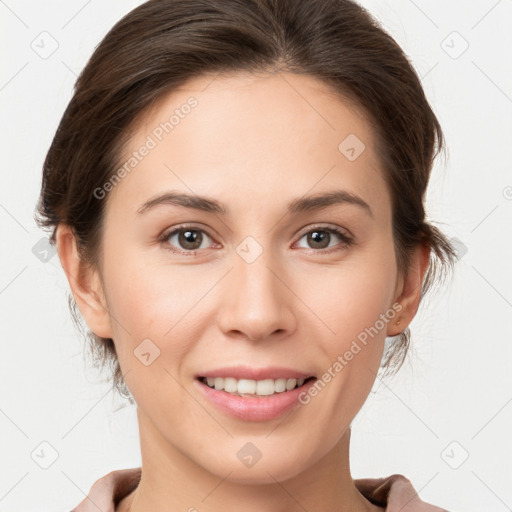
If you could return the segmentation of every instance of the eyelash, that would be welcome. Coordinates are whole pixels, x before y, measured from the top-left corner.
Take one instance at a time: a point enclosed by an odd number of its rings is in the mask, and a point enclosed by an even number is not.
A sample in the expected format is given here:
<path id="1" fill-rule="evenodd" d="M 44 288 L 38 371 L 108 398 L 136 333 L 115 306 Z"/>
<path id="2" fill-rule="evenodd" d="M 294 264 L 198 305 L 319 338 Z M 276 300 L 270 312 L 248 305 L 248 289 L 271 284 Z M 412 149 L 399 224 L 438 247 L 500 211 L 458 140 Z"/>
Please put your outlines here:
<path id="1" fill-rule="evenodd" d="M 354 245 L 354 239 L 350 236 L 338 229 L 333 227 L 323 226 L 314 226 L 299 237 L 299 241 L 306 235 L 315 231 L 325 232 L 336 235 L 342 240 L 343 244 L 342 248 L 335 246 L 328 249 L 308 249 L 311 251 L 323 254 L 328 254 Z M 173 229 L 172 231 L 165 232 L 160 236 L 159 241 L 165 249 L 175 254 L 180 254 L 188 256 L 193 256 L 197 254 L 198 250 L 188 251 L 182 251 L 174 249 L 168 242 L 171 237 L 177 233 L 187 230 L 203 232 L 213 241 L 213 237 L 205 230 L 192 225 L 187 225 L 185 224 Z"/>

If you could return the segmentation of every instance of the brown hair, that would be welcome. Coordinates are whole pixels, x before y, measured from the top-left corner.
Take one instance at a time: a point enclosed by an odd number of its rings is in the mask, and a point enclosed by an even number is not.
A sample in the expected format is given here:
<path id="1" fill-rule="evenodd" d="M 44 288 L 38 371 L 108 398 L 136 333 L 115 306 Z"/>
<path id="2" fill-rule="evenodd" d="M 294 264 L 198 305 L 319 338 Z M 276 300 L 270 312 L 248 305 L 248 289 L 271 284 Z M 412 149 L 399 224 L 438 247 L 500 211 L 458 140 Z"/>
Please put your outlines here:
<path id="1" fill-rule="evenodd" d="M 423 202 L 434 159 L 444 146 L 441 128 L 427 101 L 418 76 L 399 46 L 364 9 L 351 0 L 150 0 L 132 11 L 117 23 L 98 46 L 76 82 L 74 94 L 62 118 L 44 163 L 41 194 L 35 218 L 41 227 L 52 228 L 51 242 L 55 242 L 56 227 L 60 223 L 68 224 L 73 230 L 81 256 L 87 264 L 98 265 L 105 201 L 96 199 L 93 191 L 107 182 L 114 173 L 121 149 L 137 119 L 165 95 L 188 80 L 202 74 L 236 71 L 265 72 L 285 71 L 312 76 L 328 84 L 343 97 L 353 99 L 370 118 L 375 126 L 379 150 L 392 199 L 394 242 L 398 269 L 405 275 L 410 261 L 411 250 L 419 244 L 430 246 L 430 262 L 422 287 L 422 298 L 435 282 L 440 282 L 456 260 L 456 253 L 444 235 L 426 220 Z M 123 380 L 113 341 L 88 333 L 93 353 L 102 365 L 111 364 L 115 387 L 126 396 L 131 396 Z M 409 347 L 410 332 L 407 327 L 385 350 L 382 366 L 386 371 L 400 368 Z M 69 297 L 74 319 L 80 322 L 73 297 Z"/>

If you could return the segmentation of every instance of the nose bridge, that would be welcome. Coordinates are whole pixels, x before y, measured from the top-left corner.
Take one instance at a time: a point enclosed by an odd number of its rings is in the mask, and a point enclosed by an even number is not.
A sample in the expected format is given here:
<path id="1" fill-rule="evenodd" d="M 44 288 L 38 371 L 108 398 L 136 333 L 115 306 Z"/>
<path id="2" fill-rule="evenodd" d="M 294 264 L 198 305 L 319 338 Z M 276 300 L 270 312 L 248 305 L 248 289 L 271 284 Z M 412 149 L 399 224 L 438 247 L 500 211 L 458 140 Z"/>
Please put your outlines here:
<path id="1" fill-rule="evenodd" d="M 274 260 L 270 250 L 265 250 L 256 240 L 249 237 L 236 247 L 236 252 L 233 256 L 233 269 L 229 277 L 228 287 L 220 314 L 221 329 L 226 333 L 230 331 L 239 331 L 252 340 L 264 339 L 276 331 L 282 332 L 294 329 L 295 321 L 290 302 L 290 294 L 286 287 L 281 280 L 286 281 L 285 277 L 279 278 L 280 266 Z"/>

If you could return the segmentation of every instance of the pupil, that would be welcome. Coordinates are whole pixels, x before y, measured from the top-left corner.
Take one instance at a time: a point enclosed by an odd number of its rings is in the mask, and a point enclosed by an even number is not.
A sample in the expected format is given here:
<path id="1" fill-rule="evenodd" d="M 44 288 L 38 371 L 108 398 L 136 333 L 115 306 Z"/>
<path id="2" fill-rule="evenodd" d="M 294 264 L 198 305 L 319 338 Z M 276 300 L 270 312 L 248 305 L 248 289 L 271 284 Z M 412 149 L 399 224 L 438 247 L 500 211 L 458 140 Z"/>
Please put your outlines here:
<path id="1" fill-rule="evenodd" d="M 320 246 L 318 245 L 314 248 L 323 248 L 327 247 L 329 242 L 328 237 L 329 239 L 329 233 L 328 233 L 324 231 L 313 231 L 309 236 L 309 241 L 313 243 L 314 244 L 320 244 Z"/>
<path id="2" fill-rule="evenodd" d="M 187 249 L 191 249 L 193 250 L 199 248 L 201 244 L 202 240 L 202 235 L 197 231 L 190 230 L 186 230 L 181 232 L 179 241 L 182 246 Z"/>

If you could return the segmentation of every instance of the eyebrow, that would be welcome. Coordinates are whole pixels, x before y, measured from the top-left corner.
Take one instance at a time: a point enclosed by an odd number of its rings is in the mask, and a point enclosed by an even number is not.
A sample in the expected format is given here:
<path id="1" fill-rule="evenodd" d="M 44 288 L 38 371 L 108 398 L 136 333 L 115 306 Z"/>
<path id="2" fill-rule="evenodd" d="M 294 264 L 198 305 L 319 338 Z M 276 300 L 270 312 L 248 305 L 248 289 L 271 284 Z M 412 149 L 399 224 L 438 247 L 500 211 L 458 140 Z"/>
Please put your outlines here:
<path id="1" fill-rule="evenodd" d="M 356 206 L 362 209 L 373 218 L 374 216 L 369 204 L 356 194 L 342 190 L 337 190 L 325 193 L 319 193 L 314 195 L 298 198 L 290 202 L 286 208 L 289 214 L 308 212 L 323 209 L 333 205 L 342 204 L 348 204 Z M 229 213 L 227 206 L 214 199 L 206 197 L 188 194 L 187 193 L 170 191 L 158 195 L 145 202 L 137 211 L 138 214 L 142 214 L 155 207 L 162 205 L 173 205 L 221 215 L 228 215 Z"/>

